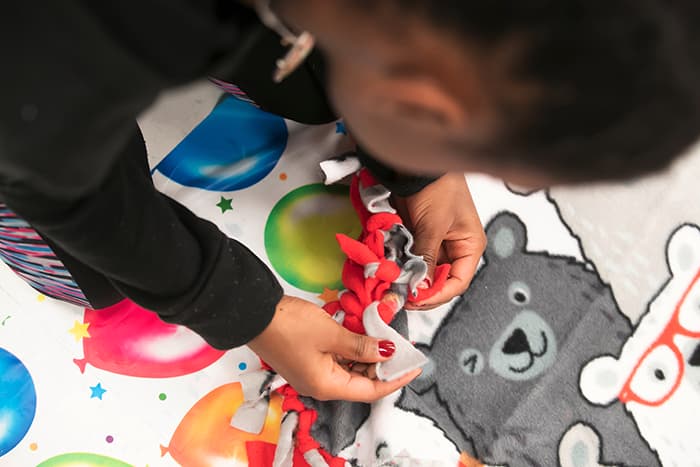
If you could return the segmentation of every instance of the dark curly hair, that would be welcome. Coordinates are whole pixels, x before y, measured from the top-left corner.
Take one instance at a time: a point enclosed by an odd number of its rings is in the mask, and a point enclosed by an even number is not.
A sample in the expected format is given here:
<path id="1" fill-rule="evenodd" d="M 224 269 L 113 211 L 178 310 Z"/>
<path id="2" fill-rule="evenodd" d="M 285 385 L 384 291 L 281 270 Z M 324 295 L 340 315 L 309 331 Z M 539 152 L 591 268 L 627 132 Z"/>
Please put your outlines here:
<path id="1" fill-rule="evenodd" d="M 477 153 L 493 162 L 532 167 L 567 181 L 578 181 L 626 178 L 662 169 L 700 137 L 700 0 L 392 0 L 393 6 L 428 18 L 434 26 L 470 43 L 490 48 L 515 37 L 523 44 L 507 71 L 506 78 L 534 84 L 541 92 L 524 108 L 495 94 L 503 124 L 499 136 L 477 148 Z"/>

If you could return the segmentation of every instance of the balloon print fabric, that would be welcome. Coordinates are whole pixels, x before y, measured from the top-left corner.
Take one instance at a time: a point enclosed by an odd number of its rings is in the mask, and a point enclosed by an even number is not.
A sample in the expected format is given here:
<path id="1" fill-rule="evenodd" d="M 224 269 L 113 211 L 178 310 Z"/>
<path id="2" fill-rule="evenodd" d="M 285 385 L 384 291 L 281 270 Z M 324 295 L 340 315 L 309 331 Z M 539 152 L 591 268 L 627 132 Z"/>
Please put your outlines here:
<path id="1" fill-rule="evenodd" d="M 466 175 L 489 242 L 469 291 L 433 312 L 398 312 L 391 324 L 428 358 L 422 375 L 409 387 L 371 405 L 333 401 L 321 402 L 269 389 L 273 376 L 246 347 L 223 352 L 210 347 L 191 330 L 161 322 L 154 314 L 127 300 L 98 311 L 59 302 L 34 290 L 8 268 L 0 264 L 0 467 L 79 467 L 374 466 L 689 466 L 700 465 L 697 416 L 700 400 L 700 207 L 690 200 L 700 168 L 700 152 L 695 151 L 669 173 L 627 184 L 529 192 L 480 175 Z M 322 305 L 342 299 L 344 256 L 335 234 L 357 239 L 363 232 L 345 184 L 324 185 L 319 162 L 344 155 L 354 146 L 342 122 L 307 127 L 264 112 L 238 93 L 226 94 L 204 83 L 166 96 L 141 119 L 155 186 L 254 251 L 274 272 L 287 292 Z M 299 442 L 313 447 L 298 455 Z"/>

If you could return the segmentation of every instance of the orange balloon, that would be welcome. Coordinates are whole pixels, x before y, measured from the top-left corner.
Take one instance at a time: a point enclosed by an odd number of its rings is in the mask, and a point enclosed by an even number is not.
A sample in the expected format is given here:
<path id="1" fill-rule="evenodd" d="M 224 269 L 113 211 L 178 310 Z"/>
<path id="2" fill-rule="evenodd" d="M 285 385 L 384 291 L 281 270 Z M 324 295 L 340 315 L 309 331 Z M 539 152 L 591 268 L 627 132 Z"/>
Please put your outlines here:
<path id="1" fill-rule="evenodd" d="M 255 441 L 276 445 L 279 437 L 281 423 L 283 398 L 275 392 L 271 395 L 266 419 L 261 433 L 253 434 L 236 429 L 230 425 L 231 418 L 243 402 L 243 395 L 240 383 L 236 382 L 218 387 L 199 400 L 187 413 L 178 426 L 167 448 L 161 446 L 162 455 L 169 453 L 179 464 L 191 467 L 211 467 L 236 461 L 248 466 L 246 442 Z"/>

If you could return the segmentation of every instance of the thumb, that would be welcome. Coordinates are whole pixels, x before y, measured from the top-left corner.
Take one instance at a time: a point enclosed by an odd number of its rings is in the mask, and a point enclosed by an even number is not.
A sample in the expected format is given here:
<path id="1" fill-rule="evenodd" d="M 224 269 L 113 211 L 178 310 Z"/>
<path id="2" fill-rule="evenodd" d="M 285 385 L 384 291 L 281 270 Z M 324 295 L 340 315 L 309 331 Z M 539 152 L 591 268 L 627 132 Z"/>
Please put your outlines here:
<path id="1" fill-rule="evenodd" d="M 423 257 L 428 267 L 428 277 L 432 280 L 437 261 L 444 236 L 430 226 L 422 223 L 415 226 L 414 231 L 414 243 L 412 251 L 415 254 Z"/>
<path id="2" fill-rule="evenodd" d="M 331 352 L 350 360 L 359 362 L 370 363 L 378 362 L 386 360 L 392 356 L 396 349 L 395 344 L 387 340 L 381 340 L 364 335 L 354 333 L 342 327 L 339 327 L 339 335 L 335 342 Z"/>

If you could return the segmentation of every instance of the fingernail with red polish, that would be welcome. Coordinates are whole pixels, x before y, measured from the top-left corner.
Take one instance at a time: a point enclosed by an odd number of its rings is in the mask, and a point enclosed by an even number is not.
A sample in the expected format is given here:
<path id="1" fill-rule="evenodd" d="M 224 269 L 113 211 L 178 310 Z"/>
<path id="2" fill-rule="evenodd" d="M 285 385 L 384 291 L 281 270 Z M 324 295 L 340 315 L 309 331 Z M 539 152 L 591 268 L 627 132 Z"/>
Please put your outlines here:
<path id="1" fill-rule="evenodd" d="M 387 358 L 392 356 L 395 352 L 396 348 L 394 343 L 388 340 L 383 340 L 378 343 L 379 350 L 379 354 L 383 357 Z"/>

